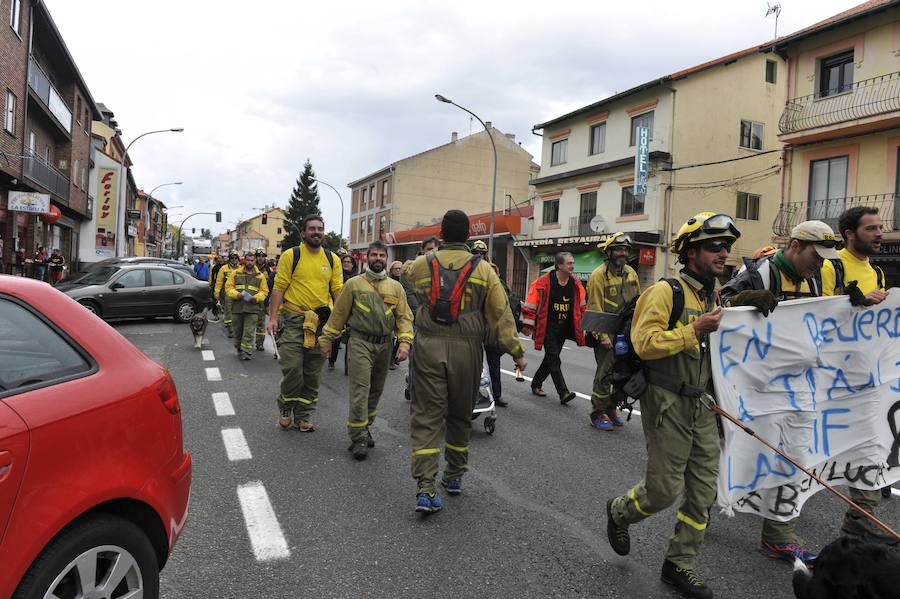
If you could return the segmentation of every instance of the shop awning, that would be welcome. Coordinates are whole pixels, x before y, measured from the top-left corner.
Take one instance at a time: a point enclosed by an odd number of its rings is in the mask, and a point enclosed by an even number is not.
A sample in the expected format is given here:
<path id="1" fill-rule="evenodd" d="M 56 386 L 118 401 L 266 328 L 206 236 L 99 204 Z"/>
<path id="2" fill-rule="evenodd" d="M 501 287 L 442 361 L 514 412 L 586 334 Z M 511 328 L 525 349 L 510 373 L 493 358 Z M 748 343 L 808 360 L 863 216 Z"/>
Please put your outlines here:
<path id="1" fill-rule="evenodd" d="M 606 261 L 606 256 L 598 250 L 592 250 L 585 252 L 577 253 L 573 254 L 575 261 L 575 273 L 581 275 L 588 275 L 601 265 Z M 533 256 L 532 261 L 536 263 L 549 263 L 547 267 L 542 268 L 541 272 L 548 272 L 554 269 L 555 263 L 554 254 L 543 252 L 539 252 Z M 629 262 L 634 263 L 638 258 L 638 253 L 637 248 L 633 248 L 629 257 Z M 586 276 L 581 276 L 578 278 L 586 278 Z"/>

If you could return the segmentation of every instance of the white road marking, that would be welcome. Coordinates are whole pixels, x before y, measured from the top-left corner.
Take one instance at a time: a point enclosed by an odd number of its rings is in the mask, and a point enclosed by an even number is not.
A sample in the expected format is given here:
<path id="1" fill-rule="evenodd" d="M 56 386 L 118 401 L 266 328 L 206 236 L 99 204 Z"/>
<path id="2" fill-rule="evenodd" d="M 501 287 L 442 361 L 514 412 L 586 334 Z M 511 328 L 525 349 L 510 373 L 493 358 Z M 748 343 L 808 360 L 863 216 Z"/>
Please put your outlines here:
<path id="1" fill-rule="evenodd" d="M 231 416 L 236 415 L 228 393 L 226 392 L 214 392 L 212 396 L 217 416 Z"/>
<path id="2" fill-rule="evenodd" d="M 241 428 L 230 428 L 221 430 L 222 437 L 228 457 L 230 461 L 247 460 L 252 459 L 252 455 Z"/>
<path id="3" fill-rule="evenodd" d="M 237 491 L 243 514 L 246 527 L 256 559 L 260 562 L 286 558 L 290 556 L 289 549 L 264 486 L 260 480 L 238 486 Z"/>
<path id="4" fill-rule="evenodd" d="M 896 489 L 897 488 L 892 488 L 892 494 L 896 496 L 900 496 L 900 490 Z"/>
<path id="5" fill-rule="evenodd" d="M 576 397 L 584 399 L 590 400 L 591 396 L 575 391 Z M 502 373 L 515 377 L 515 372 L 502 369 L 501 370 Z M 533 381 L 533 378 L 523 375 L 523 378 L 529 383 Z M 640 410 L 634 409 L 632 413 L 640 417 L 641 413 Z"/>
<path id="6" fill-rule="evenodd" d="M 215 359 L 214 352 L 211 350 L 202 350 L 202 359 L 205 361 L 214 361 Z"/>
<path id="7" fill-rule="evenodd" d="M 220 372 L 219 368 L 205 368 L 205 372 L 206 374 L 207 380 L 213 382 L 218 381 L 222 381 L 222 376 Z"/>

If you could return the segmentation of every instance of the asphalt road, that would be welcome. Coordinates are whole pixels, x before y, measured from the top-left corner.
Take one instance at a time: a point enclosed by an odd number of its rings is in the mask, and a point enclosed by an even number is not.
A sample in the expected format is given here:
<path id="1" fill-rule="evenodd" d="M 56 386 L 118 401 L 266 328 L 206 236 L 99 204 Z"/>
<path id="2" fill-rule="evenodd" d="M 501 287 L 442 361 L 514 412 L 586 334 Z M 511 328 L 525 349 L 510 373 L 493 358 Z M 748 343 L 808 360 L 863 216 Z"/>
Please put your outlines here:
<path id="1" fill-rule="evenodd" d="M 271 354 L 257 353 L 251 362 L 240 362 L 220 325 L 211 325 L 205 353 L 194 349 L 188 326 L 162 320 L 116 324 L 118 330 L 173 373 L 181 400 L 186 444 L 194 456 L 193 487 L 188 525 L 162 575 L 163 598 L 300 597 L 483 597 L 675 597 L 658 579 L 663 550 L 675 524 L 674 507 L 632 527 L 632 552 L 627 558 L 615 555 L 606 541 L 605 500 L 624 491 L 642 477 L 645 453 L 639 415 L 615 433 L 604 433 L 587 426 L 594 357 L 588 348 L 568 348 L 562 354 L 569 387 L 581 394 L 567 406 L 560 406 L 548 380 L 546 399 L 532 396 L 527 383 L 516 383 L 511 375 L 504 376 L 504 396 L 512 405 L 499 411 L 495 435 L 485 435 L 480 418 L 475 424 L 464 494 L 445 499 L 444 512 L 425 518 L 413 512 L 415 484 L 410 475 L 408 404 L 402 397 L 405 364 L 390 374 L 373 432 L 377 445 L 364 463 L 352 460 L 347 450 L 347 381 L 339 360 L 338 370 L 323 372 L 315 434 L 279 430 L 275 400 L 281 372 Z M 729 518 L 715 514 L 696 568 L 720 598 L 791 598 L 789 564 L 766 559 L 757 552 L 761 521 L 747 514 Z M 844 508 L 827 493 L 819 493 L 806 504 L 799 531 L 813 548 L 820 548 L 837 536 Z M 890 523 L 900 524 L 900 498 L 894 497 L 879 514 Z M 529 372 L 534 373 L 542 355 L 529 350 Z M 511 373 L 513 364 L 507 355 L 502 366 Z"/>

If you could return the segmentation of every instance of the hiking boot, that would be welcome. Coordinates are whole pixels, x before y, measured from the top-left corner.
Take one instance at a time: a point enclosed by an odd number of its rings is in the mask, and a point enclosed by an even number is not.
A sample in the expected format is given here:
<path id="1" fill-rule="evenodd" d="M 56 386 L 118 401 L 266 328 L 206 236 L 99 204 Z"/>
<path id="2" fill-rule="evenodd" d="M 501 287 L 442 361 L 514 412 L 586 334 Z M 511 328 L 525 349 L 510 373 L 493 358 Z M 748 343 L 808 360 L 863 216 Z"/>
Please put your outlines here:
<path id="1" fill-rule="evenodd" d="M 806 549 L 797 543 L 771 543 L 763 539 L 760 543 L 760 552 L 765 556 L 772 559 L 780 559 L 793 564 L 796 558 L 807 564 L 813 563 L 818 555 Z"/>
<path id="2" fill-rule="evenodd" d="M 618 427 L 625 427 L 625 422 L 619 415 L 617 410 L 613 409 L 606 414 L 606 415 L 613 426 Z"/>
<path id="3" fill-rule="evenodd" d="M 881 494 L 882 498 L 886 499 L 890 499 L 892 496 L 892 487 L 893 486 L 889 485 L 882 488 L 881 489 Z"/>
<path id="4" fill-rule="evenodd" d="M 375 446 L 375 442 L 370 432 L 367 428 L 366 433 L 366 443 L 368 448 L 374 448 Z"/>
<path id="5" fill-rule="evenodd" d="M 461 494 L 463 490 L 463 487 L 461 478 L 449 479 L 444 476 L 441 480 L 441 485 L 446 489 L 448 494 L 456 496 Z"/>
<path id="6" fill-rule="evenodd" d="M 661 581 L 672 586 L 685 597 L 700 599 L 713 599 L 713 593 L 692 569 L 684 569 L 679 567 L 665 559 L 661 573 Z"/>
<path id="7" fill-rule="evenodd" d="M 293 411 L 291 407 L 284 407 L 280 409 L 280 414 L 278 420 L 278 425 L 283 429 L 288 429 L 292 426 L 293 422 Z"/>
<path id="8" fill-rule="evenodd" d="M 606 506 L 607 520 L 607 534 L 610 545 L 617 554 L 624 556 L 629 554 L 630 550 L 630 537 L 627 525 L 618 525 L 615 521 L 612 514 L 612 504 L 614 500 L 609 499 Z"/>
<path id="9" fill-rule="evenodd" d="M 602 414 L 604 415 L 599 416 L 592 421 L 592 426 L 602 431 L 611 432 L 614 430 L 614 426 L 607 414 Z"/>
<path id="10" fill-rule="evenodd" d="M 256 351 L 264 351 L 264 347 L 262 344 L 258 344 L 256 347 Z"/>
<path id="11" fill-rule="evenodd" d="M 508 407 L 508 402 L 504 400 L 497 398 L 495 398 L 495 404 L 500 407 Z"/>
<path id="12" fill-rule="evenodd" d="M 567 391 L 560 395 L 560 404 L 565 405 L 569 403 L 573 399 L 576 397 L 576 393 L 572 391 Z"/>
<path id="13" fill-rule="evenodd" d="M 252 359 L 252 355 L 250 352 L 241 350 L 239 354 L 240 355 L 240 359 L 244 361 L 248 361 Z"/>
<path id="14" fill-rule="evenodd" d="M 420 492 L 417 496 L 417 501 L 415 511 L 424 514 L 432 514 L 442 510 L 442 502 L 440 498 L 433 494 L 425 492 Z"/>
<path id="15" fill-rule="evenodd" d="M 348 451 L 351 451 L 353 456 L 358 462 L 366 459 L 368 451 L 368 446 L 365 438 L 359 438 L 352 441 L 350 446 L 348 447 Z"/>
<path id="16" fill-rule="evenodd" d="M 531 390 L 532 394 L 533 394 L 540 397 L 545 397 L 547 394 L 543 391 L 541 387 L 532 387 Z"/>

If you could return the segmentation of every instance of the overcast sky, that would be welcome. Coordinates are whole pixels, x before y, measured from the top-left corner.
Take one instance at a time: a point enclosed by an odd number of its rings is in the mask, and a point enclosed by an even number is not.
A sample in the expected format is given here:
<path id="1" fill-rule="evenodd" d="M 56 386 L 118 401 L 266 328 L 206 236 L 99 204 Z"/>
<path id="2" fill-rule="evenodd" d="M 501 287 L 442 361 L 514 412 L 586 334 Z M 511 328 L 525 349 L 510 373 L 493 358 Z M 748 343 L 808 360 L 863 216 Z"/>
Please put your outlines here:
<path id="1" fill-rule="evenodd" d="M 188 225 L 211 227 L 216 234 L 265 204 L 285 205 L 305 159 L 309 157 L 318 176 L 340 189 L 346 203 L 345 223 L 349 223 L 349 191 L 346 184 L 403 157 L 449 141 L 451 131 L 469 134 L 469 116 L 432 98 L 440 92 L 515 136 L 540 163 L 540 139 L 530 133 L 532 125 L 657 77 L 771 39 L 775 22 L 765 18 L 766 0 L 584 2 L 516 2 L 332 1 L 325 2 L 208 0 L 45 0 L 96 101 L 105 103 L 115 114 L 127 143 L 144 130 L 184 126 L 185 133 L 148 136 L 131 148 L 136 182 L 147 191 L 161 183 L 179 180 L 185 185 L 160 189 L 155 195 L 172 207 L 170 221 L 178 223 L 188 212 L 222 210 L 227 223 L 218 226 L 211 217 L 195 217 Z M 782 0 L 779 34 L 792 32 L 858 4 L 851 0 Z M 328 230 L 338 230 L 340 208 L 334 191 L 320 186 L 321 204 Z"/>

